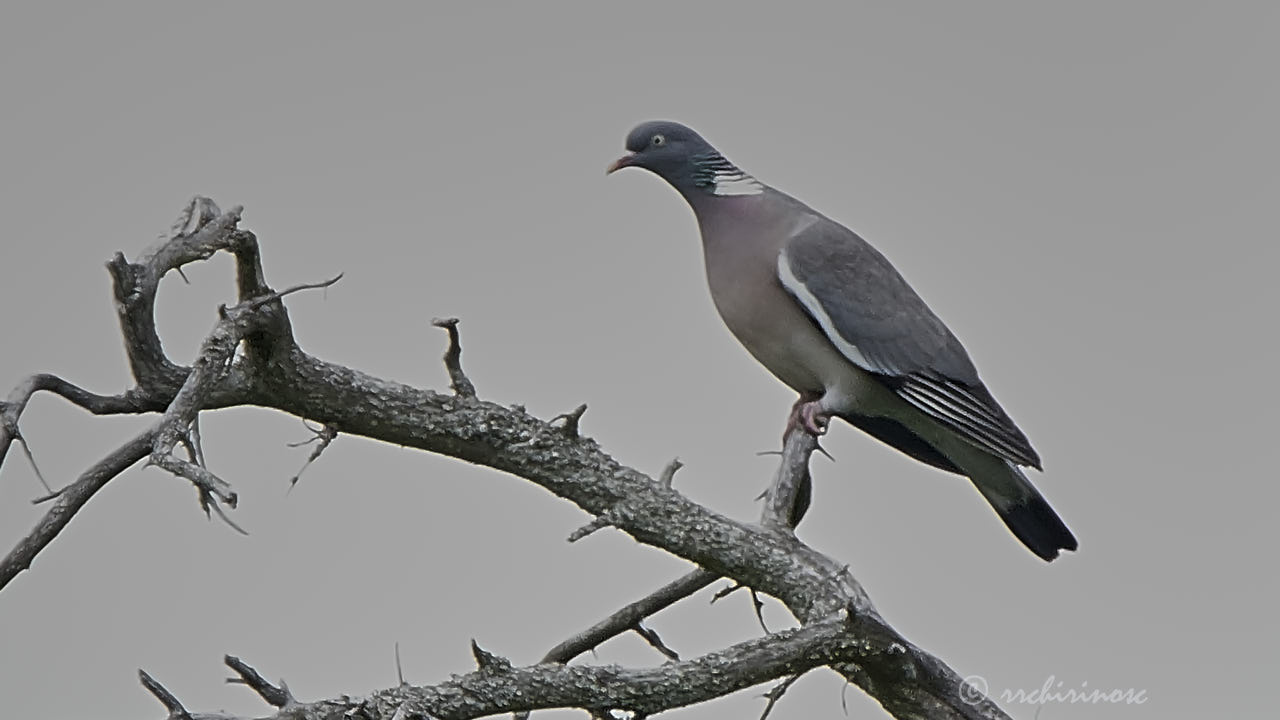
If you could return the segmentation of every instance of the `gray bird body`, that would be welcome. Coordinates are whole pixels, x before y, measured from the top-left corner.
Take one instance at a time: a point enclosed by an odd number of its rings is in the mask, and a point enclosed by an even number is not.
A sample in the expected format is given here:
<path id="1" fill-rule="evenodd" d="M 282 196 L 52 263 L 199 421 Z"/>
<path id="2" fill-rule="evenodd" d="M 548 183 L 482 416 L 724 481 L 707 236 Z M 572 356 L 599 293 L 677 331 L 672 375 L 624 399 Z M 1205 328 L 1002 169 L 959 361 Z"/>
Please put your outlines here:
<path id="1" fill-rule="evenodd" d="M 862 374 L 842 355 L 780 284 L 777 275 L 777 260 L 787 238 L 795 228 L 793 223 L 770 212 L 763 195 L 722 198 L 696 203 L 695 212 L 700 225 L 708 284 L 713 302 L 727 327 L 752 355 L 783 382 L 799 392 L 819 392 L 839 386 L 852 392 Z M 805 216 L 802 221 L 810 222 L 813 216 Z"/>
<path id="2" fill-rule="evenodd" d="M 729 330 L 762 365 L 828 416 L 837 416 L 911 456 L 943 470 L 967 475 L 1017 537 L 1042 559 L 1052 560 L 1060 549 L 1076 549 L 1076 540 L 1017 466 L 1040 467 L 1040 459 L 1028 441 L 986 388 L 960 342 L 880 253 L 856 234 L 795 199 L 760 183 L 731 164 L 694 132 L 675 123 L 654 122 L 638 126 L 627 140 L 629 154 L 611 169 L 631 165 L 649 168 L 672 184 L 691 205 L 701 230 L 708 283 L 714 304 Z"/>

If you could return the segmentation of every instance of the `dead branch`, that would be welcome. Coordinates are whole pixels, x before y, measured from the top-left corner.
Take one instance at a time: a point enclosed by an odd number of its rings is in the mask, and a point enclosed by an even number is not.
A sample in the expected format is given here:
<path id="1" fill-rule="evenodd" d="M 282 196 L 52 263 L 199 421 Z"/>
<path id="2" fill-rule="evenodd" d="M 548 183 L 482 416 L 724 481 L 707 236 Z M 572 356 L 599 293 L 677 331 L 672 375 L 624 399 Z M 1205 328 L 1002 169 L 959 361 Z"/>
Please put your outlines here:
<path id="1" fill-rule="evenodd" d="M 516 668 L 500 658 L 485 658 L 485 651 L 476 649 L 479 669 L 436 685 L 392 687 L 365 697 L 347 697 L 310 703 L 294 703 L 269 718 L 280 720 L 316 720 L 339 717 L 377 718 L 426 717 L 441 720 L 461 720 L 515 711 L 557 708 L 577 708 L 602 715 L 612 709 L 648 715 L 705 701 L 770 680 L 792 676 L 817 667 L 863 656 L 863 640 L 854 620 L 838 617 L 764 638 L 753 639 L 694 659 L 642 669 L 627 669 L 616 666 L 567 666 L 553 663 Z"/>
<path id="2" fill-rule="evenodd" d="M 164 706 L 169 712 L 168 717 L 172 720 L 193 720 L 191 715 L 170 691 L 143 670 L 139 670 L 140 681 L 148 691 L 152 693 Z"/>
<path id="3" fill-rule="evenodd" d="M 601 621 L 552 648 L 542 659 L 542 663 L 567 663 L 582 653 L 591 650 L 605 641 L 630 630 L 646 618 L 710 585 L 718 576 L 698 568 L 641 599 L 622 608 Z"/>
<path id="4" fill-rule="evenodd" d="M 621 708 L 648 715 L 824 665 L 837 670 L 899 717 L 989 718 L 1006 716 L 984 699 L 961 693 L 960 676 L 885 624 L 846 567 L 802 544 L 790 530 L 807 505 L 808 461 L 816 443 L 801 432 L 787 438 L 780 470 L 760 524 L 739 523 L 692 502 L 669 484 L 618 463 L 590 439 L 577 434 L 576 417 L 565 417 L 566 433 L 516 407 L 504 407 L 464 393 L 442 394 L 389 381 L 310 356 L 296 345 L 283 296 L 266 285 L 255 235 L 239 228 L 240 207 L 221 214 L 210 200 L 196 199 L 179 228 L 130 263 L 119 253 L 108 265 L 135 388 L 116 398 L 92 395 L 48 375 L 34 376 L 18 386 L 0 409 L 0 459 L 16 434 L 22 411 L 33 393 L 47 389 L 95 412 L 163 412 L 154 429 L 124 444 L 59 496 L 46 518 L 0 565 L 0 587 L 34 559 L 92 493 L 143 456 L 194 483 L 215 511 L 235 502 L 231 488 L 198 463 L 177 458 L 172 452 L 202 411 L 247 404 L 277 409 L 345 433 L 435 452 L 519 476 L 541 486 L 642 542 L 689 560 L 710 578 L 723 577 L 779 599 L 803 625 L 693 660 L 636 670 L 551 664 L 473 673 L 437 686 L 397 687 L 360 700 L 347 698 L 288 708 L 289 717 L 329 717 L 337 710 L 349 717 L 467 717 L 548 707 L 579 707 L 595 713 Z M 192 367 L 175 365 L 164 353 L 153 321 L 156 290 L 163 275 L 222 251 L 234 255 L 239 303 L 222 311 Z M 705 578 L 686 579 L 679 590 L 686 593 Z"/>
<path id="5" fill-rule="evenodd" d="M 461 349 L 459 332 L 457 326 L 459 322 L 459 318 L 436 318 L 431 322 L 435 326 L 445 329 L 448 334 L 449 344 L 443 358 L 455 394 L 466 397 L 476 397 L 475 387 L 463 371 L 461 365 Z"/>
<path id="6" fill-rule="evenodd" d="M 290 489 L 297 484 L 304 472 L 313 464 L 338 436 L 338 430 L 332 426 L 324 425 L 317 430 L 313 430 L 313 437 L 297 443 L 290 443 L 289 447 L 299 447 L 307 444 L 316 443 L 316 447 L 312 451 L 302 466 L 294 476 L 290 478 L 289 485 Z"/>
<path id="7" fill-rule="evenodd" d="M 268 681 L 254 668 L 235 656 L 227 655 L 224 659 L 224 663 L 238 674 L 239 678 L 228 678 L 227 683 L 244 684 L 257 692 L 262 699 L 272 706 L 279 708 L 284 708 L 296 703 L 283 679 L 278 687 Z"/>
<path id="8" fill-rule="evenodd" d="M 18 383 L 5 400 L 0 402 L 0 466 L 1 468 L 10 445 L 19 435 L 18 428 L 19 419 L 32 396 L 41 391 L 55 394 L 96 415 L 104 415 L 152 412 L 164 409 L 164 405 L 135 389 L 116 396 L 103 396 L 88 391 L 53 374 L 40 373 L 31 376 Z"/>
<path id="9" fill-rule="evenodd" d="M 113 478 L 150 454 L 156 432 L 152 429 L 141 434 L 118 448 L 82 474 L 76 482 L 59 492 L 54 505 L 27 536 L 16 545 L 0 562 L 0 589 L 4 588 L 17 574 L 29 568 L 34 559 L 66 526 L 91 497 L 100 490 Z"/>
<path id="10" fill-rule="evenodd" d="M 699 569 L 620 609 L 608 617 L 556 646 L 543 658 L 543 662 L 567 663 L 578 655 L 620 634 L 639 628 L 642 620 L 697 592 L 714 582 L 717 576 L 704 570 Z M 780 465 L 773 482 L 766 492 L 761 524 L 767 527 L 784 527 L 790 533 L 808 508 L 808 499 L 805 488 L 809 485 L 808 458 L 816 444 L 816 439 L 806 433 L 793 432 L 786 439 Z M 611 518 L 615 514 L 611 509 L 569 536 L 569 541 L 573 542 L 603 527 L 613 524 Z M 674 474 L 684 465 L 677 459 L 673 459 L 664 469 L 657 482 L 664 488 L 671 489 Z M 752 598 L 756 616 L 762 628 L 768 633 L 762 615 L 762 606 L 752 589 Z M 713 601 L 727 595 L 728 590 L 716 594 Z M 729 591 L 738 589 L 742 585 L 734 585 Z"/>

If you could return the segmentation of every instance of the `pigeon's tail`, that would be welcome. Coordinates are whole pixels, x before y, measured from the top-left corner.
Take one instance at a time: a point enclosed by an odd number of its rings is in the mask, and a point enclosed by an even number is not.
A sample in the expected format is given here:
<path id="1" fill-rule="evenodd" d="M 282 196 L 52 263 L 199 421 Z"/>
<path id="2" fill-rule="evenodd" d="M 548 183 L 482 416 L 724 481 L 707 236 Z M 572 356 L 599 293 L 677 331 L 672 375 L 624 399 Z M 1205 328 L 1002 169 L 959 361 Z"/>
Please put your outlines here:
<path id="1" fill-rule="evenodd" d="M 1075 551 L 1078 547 L 1077 540 L 1044 498 L 1016 465 L 1006 464 L 1007 471 L 1001 476 L 990 474 L 972 478 L 973 483 L 1007 526 L 1020 541 L 1037 556 L 1046 561 L 1051 561 L 1057 557 L 1060 550 Z"/>

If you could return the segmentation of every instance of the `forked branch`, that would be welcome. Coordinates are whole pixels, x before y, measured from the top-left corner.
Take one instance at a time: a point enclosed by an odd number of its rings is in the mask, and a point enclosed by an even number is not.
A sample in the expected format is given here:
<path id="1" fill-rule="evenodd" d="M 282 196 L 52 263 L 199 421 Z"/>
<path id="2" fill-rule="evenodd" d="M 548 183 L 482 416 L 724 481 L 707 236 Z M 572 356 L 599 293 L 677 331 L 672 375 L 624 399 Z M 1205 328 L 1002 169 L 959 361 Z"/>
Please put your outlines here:
<path id="1" fill-rule="evenodd" d="M 780 600 L 802 625 L 694 659 L 634 670 L 549 664 L 525 667 L 497 665 L 433 686 L 397 686 L 362 699 L 344 698 L 307 704 L 288 701 L 277 717 L 458 718 L 551 707 L 578 707 L 597 713 L 623 708 L 647 715 L 822 666 L 831 667 L 877 699 L 892 715 L 917 718 L 1005 718 L 993 704 L 962 689 L 960 676 L 885 624 L 846 567 L 802 544 L 791 531 L 807 504 L 807 463 L 815 445 L 808 435 L 788 437 L 778 478 L 767 499 L 762 524 L 736 522 L 695 503 L 676 490 L 667 473 L 659 480 L 620 464 L 579 431 L 580 410 L 565 415 L 558 427 L 516 408 L 479 400 L 461 371 L 456 326 L 449 325 L 454 393 L 439 393 L 385 380 L 310 356 L 297 345 L 282 297 L 266 284 L 255 235 L 238 227 L 240 208 L 221 213 L 211 201 L 197 198 L 168 235 L 130 263 L 119 253 L 108 266 L 135 387 L 120 396 L 97 396 L 51 375 L 36 375 L 19 384 L 0 409 L 0 460 L 17 434 L 21 415 L 34 393 L 48 390 L 96 413 L 162 413 L 151 429 L 121 446 L 57 496 L 49 514 L 0 564 L 0 588 L 28 565 L 94 492 L 143 457 L 195 483 L 204 501 L 234 505 L 235 493 L 198 460 L 174 455 L 201 412 L 234 405 L 254 405 L 281 410 L 340 434 L 359 435 L 454 457 L 516 475 L 541 486 L 645 544 L 664 549 L 700 567 L 661 593 L 567 643 L 553 659 L 564 660 L 616 633 L 641 628 L 640 620 L 720 576 Z M 154 304 L 158 283 L 167 273 L 222 251 L 234 255 L 239 302 L 221 313 L 192 367 L 179 366 L 165 355 L 155 329 Z M 275 706 L 281 696 L 237 667 L 242 679 Z M 170 716 L 186 712 L 169 692 Z"/>

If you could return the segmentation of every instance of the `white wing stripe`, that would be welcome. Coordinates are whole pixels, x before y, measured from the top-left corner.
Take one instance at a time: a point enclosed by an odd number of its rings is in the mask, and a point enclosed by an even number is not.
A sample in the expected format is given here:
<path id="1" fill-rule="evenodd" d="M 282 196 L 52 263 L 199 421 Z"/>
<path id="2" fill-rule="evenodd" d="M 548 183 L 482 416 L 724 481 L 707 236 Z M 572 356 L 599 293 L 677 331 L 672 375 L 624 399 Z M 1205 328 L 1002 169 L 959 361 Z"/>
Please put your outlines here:
<path id="1" fill-rule="evenodd" d="M 1009 428 L 999 414 L 965 388 L 939 379 L 913 373 L 905 378 L 905 383 L 895 391 L 903 399 L 926 414 L 949 426 L 968 442 L 982 449 L 1019 464 L 1035 464 L 1035 458 L 1025 450 L 1016 430 Z M 900 373 L 868 356 L 841 335 L 821 303 L 804 283 L 797 278 L 791 266 L 786 248 L 779 254 L 777 271 L 780 283 L 805 309 L 829 339 L 846 358 L 863 369 L 880 374 L 901 377 Z"/>
<path id="2" fill-rule="evenodd" d="M 778 258 L 778 277 L 784 288 L 795 297 L 819 325 L 827 337 L 840 351 L 848 359 L 864 369 L 874 372 L 889 374 L 888 369 L 866 357 L 856 346 L 844 339 L 834 327 L 834 324 L 820 302 L 812 293 L 795 275 L 791 268 L 787 252 L 784 247 Z"/>

